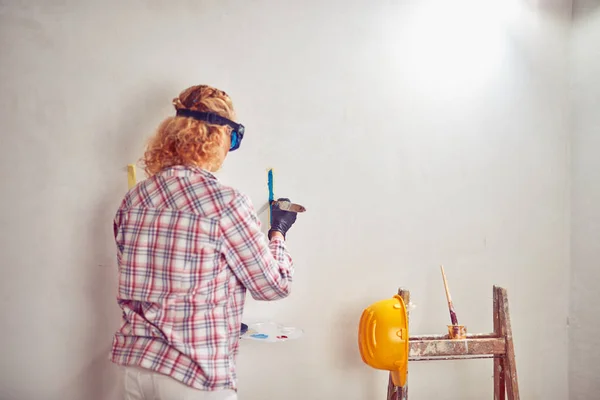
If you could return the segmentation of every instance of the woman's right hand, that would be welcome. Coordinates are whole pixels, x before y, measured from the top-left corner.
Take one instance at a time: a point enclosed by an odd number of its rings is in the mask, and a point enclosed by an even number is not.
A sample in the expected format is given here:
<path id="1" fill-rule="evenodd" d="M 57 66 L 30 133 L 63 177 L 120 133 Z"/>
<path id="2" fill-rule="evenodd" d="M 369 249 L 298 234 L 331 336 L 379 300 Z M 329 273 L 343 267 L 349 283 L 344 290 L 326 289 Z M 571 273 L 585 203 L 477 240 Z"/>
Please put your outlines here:
<path id="1" fill-rule="evenodd" d="M 269 231 L 269 239 L 272 239 L 277 236 L 280 235 L 285 239 L 287 232 L 295 222 L 297 217 L 297 213 L 295 212 L 280 209 L 277 204 L 277 202 L 273 202 L 271 205 L 271 227 Z M 289 199 L 285 198 L 279 198 L 278 201 L 290 201 Z"/>

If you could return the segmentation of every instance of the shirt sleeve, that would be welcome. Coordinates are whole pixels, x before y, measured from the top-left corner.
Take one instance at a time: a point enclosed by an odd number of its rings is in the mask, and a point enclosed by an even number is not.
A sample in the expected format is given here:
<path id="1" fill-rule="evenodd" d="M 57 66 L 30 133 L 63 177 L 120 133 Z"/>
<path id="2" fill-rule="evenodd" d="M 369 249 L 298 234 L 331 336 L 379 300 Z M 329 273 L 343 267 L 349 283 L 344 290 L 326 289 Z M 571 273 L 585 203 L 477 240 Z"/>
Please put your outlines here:
<path id="1" fill-rule="evenodd" d="M 127 206 L 128 202 L 127 197 L 125 197 L 121 202 L 115 214 L 113 221 L 113 226 L 114 238 L 117 243 L 118 243 L 119 232 L 120 226 L 122 223 L 123 209 Z"/>
<path id="2" fill-rule="evenodd" d="M 275 300 L 287 297 L 290 292 L 294 268 L 292 259 L 287 250 L 284 240 L 280 238 L 274 239 L 267 243 L 267 239 L 261 230 L 261 225 L 250 201 L 245 195 L 238 194 L 226 210 L 221 220 L 221 227 L 224 237 L 224 251 L 227 263 L 237 277 L 256 300 Z"/>

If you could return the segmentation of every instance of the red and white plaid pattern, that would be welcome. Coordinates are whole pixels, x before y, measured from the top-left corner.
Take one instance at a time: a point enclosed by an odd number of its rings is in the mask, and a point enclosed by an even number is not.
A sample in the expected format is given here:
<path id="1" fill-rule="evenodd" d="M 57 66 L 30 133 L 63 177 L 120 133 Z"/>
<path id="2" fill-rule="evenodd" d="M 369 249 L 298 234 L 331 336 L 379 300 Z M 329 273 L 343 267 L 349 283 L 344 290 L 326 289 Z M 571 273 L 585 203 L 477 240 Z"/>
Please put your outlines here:
<path id="1" fill-rule="evenodd" d="M 240 328 L 246 290 L 257 300 L 276 300 L 289 295 L 294 265 L 283 240 L 275 239 L 268 243 L 250 200 L 235 190 L 221 184 L 212 174 L 198 168 L 177 166 L 169 168 L 137 185 L 127 193 L 117 213 L 114 223 L 119 275 L 118 303 L 123 312 L 122 327 L 115 333 L 110 360 L 117 364 L 143 367 L 169 376 L 189 386 L 204 390 L 237 389 L 235 362 L 239 344 Z"/>

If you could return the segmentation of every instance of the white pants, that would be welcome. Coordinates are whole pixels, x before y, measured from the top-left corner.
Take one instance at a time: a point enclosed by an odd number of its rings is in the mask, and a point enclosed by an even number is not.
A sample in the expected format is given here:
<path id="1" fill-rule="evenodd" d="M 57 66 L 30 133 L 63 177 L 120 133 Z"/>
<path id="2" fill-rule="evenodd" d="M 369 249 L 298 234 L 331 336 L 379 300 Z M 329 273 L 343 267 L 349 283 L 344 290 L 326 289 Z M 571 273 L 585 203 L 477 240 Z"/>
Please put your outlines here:
<path id="1" fill-rule="evenodd" d="M 209 391 L 204 391 L 192 388 L 174 379 L 162 374 L 156 373 L 152 371 L 136 367 L 123 367 L 124 373 L 124 400 L 237 400 L 237 395 L 235 391 L 231 390 Z"/>

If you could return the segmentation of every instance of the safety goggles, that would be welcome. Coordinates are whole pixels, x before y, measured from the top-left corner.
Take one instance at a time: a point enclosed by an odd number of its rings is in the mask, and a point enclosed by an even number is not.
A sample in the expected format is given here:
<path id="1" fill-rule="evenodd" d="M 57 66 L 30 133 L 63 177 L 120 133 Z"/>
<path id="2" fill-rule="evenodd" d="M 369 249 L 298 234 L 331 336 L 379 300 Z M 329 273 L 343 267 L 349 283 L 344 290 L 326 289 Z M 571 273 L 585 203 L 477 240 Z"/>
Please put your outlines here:
<path id="1" fill-rule="evenodd" d="M 232 128 L 231 137 L 231 143 L 229 151 L 233 151 L 239 148 L 243 139 L 245 130 L 244 126 L 219 115 L 214 113 L 202 112 L 186 109 L 178 109 L 176 114 L 177 116 L 193 118 L 193 119 L 206 122 L 210 124 L 225 126 L 226 125 Z"/>

